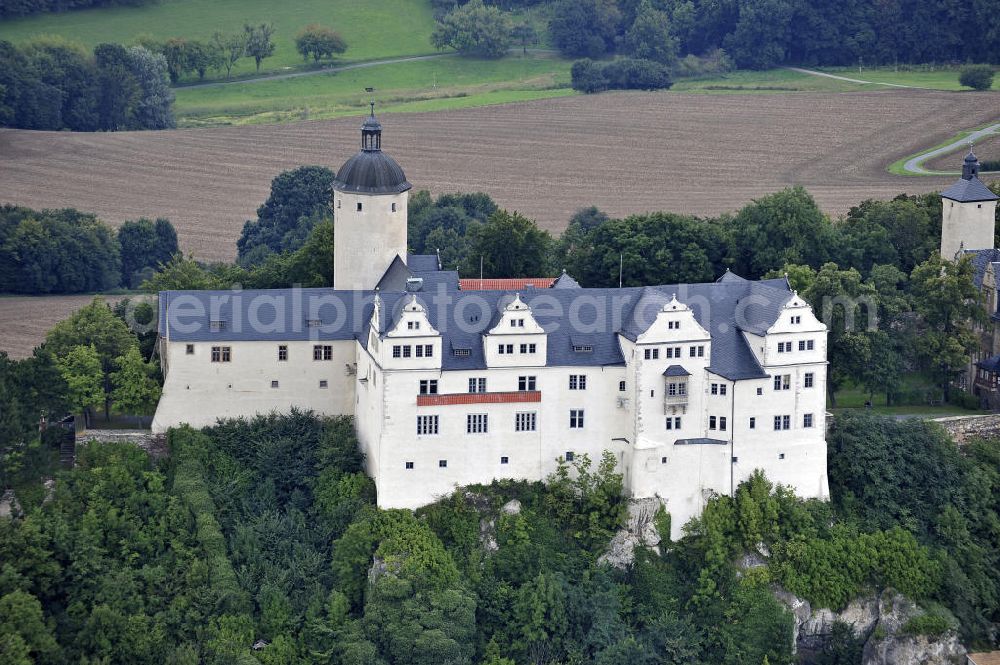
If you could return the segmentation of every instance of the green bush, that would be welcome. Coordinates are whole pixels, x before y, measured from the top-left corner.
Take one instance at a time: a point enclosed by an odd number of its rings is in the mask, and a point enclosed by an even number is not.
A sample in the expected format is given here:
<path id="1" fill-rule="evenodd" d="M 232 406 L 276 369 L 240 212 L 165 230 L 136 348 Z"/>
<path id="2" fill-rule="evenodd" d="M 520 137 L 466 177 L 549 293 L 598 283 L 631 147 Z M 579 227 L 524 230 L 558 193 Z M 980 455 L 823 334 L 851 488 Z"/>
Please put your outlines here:
<path id="1" fill-rule="evenodd" d="M 993 86 L 994 71 L 991 65 L 972 65 L 964 67 L 961 71 L 959 81 L 961 85 L 981 91 L 988 90 Z"/>
<path id="2" fill-rule="evenodd" d="M 951 622 L 945 617 L 941 615 L 927 613 L 911 618 L 903 625 L 902 630 L 903 634 L 913 635 L 938 636 L 952 628 Z"/>

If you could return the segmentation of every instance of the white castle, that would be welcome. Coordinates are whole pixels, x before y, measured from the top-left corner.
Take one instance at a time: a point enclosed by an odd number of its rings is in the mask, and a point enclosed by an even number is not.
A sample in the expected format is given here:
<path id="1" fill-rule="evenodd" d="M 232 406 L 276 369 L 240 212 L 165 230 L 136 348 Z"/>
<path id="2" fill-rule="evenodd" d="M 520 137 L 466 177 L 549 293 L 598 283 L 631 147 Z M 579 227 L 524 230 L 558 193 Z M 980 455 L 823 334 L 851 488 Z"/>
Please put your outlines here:
<path id="1" fill-rule="evenodd" d="M 728 272 L 715 283 L 610 289 L 583 289 L 565 273 L 549 288 L 462 291 L 457 272 L 442 270 L 436 257 L 407 254 L 407 206 L 409 185 L 400 166 L 381 149 L 381 127 L 372 112 L 362 127 L 362 150 L 341 166 L 334 184 L 334 288 L 160 292 L 160 350 L 165 382 L 152 427 L 159 432 L 184 423 L 206 427 L 218 419 L 301 408 L 327 415 L 352 415 L 380 507 L 415 508 L 432 502 L 461 486 L 504 478 L 542 480 L 560 463 L 587 453 L 596 462 L 606 450 L 615 454 L 628 496 L 660 499 L 671 514 L 673 538 L 713 493 L 728 495 L 757 469 L 805 497 L 828 497 L 825 427 L 827 328 L 784 279 L 749 281 Z"/>

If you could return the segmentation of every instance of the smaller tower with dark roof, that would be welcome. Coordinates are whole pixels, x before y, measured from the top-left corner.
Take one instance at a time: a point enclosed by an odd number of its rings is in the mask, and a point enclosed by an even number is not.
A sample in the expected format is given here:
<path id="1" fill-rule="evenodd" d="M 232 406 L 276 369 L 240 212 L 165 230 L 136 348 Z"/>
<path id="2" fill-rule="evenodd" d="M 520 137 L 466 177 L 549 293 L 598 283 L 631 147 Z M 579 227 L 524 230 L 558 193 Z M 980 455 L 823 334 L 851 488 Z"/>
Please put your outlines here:
<path id="1" fill-rule="evenodd" d="M 994 249 L 995 219 L 995 210 L 999 197 L 990 190 L 979 179 L 980 164 L 970 145 L 970 150 L 963 163 L 962 176 L 956 183 L 942 192 L 942 217 L 941 254 L 943 258 L 951 260 L 963 252 L 990 249 Z"/>
<path id="2" fill-rule="evenodd" d="M 399 164 L 381 149 L 382 127 L 374 113 L 374 101 L 370 113 L 365 119 L 361 128 L 361 150 L 345 162 L 338 171 L 333 183 L 334 197 L 334 289 L 373 289 L 397 255 L 405 261 L 407 254 L 407 215 L 408 191 L 412 188 Z"/>

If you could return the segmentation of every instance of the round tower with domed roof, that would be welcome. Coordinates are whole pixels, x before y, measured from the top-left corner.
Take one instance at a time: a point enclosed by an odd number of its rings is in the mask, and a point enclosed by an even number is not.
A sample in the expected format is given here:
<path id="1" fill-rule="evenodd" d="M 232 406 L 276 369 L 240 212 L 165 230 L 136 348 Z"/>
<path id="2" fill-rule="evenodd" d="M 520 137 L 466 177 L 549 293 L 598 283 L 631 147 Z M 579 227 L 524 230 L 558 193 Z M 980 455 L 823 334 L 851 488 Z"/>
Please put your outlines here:
<path id="1" fill-rule="evenodd" d="M 362 125 L 361 150 L 342 165 L 333 181 L 334 199 L 334 273 L 333 286 L 337 289 L 373 289 L 397 254 L 405 262 L 407 254 L 407 213 L 408 193 L 411 187 L 398 163 L 381 149 L 382 127 L 374 114 L 374 102 L 371 103 L 371 112 Z"/>

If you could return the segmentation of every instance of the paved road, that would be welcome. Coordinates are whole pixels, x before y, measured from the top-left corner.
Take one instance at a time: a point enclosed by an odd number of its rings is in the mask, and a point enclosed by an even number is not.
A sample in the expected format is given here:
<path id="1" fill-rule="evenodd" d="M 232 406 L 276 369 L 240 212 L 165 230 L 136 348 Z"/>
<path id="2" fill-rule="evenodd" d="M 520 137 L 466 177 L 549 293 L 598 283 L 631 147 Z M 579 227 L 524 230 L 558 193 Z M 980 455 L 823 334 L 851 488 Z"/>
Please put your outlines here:
<path id="1" fill-rule="evenodd" d="M 947 145 L 924 152 L 911 158 L 904 163 L 903 167 L 906 172 L 918 175 L 941 175 L 945 173 L 924 169 L 922 164 L 928 160 L 940 155 L 949 153 L 962 146 L 974 143 L 982 137 L 1000 133 L 1000 123 L 996 123 L 988 127 L 973 132 L 966 136 Z"/>
<path id="2" fill-rule="evenodd" d="M 934 88 L 930 88 L 889 83 L 869 81 L 847 77 L 832 74 L 814 70 L 794 67 L 786 67 L 788 70 L 810 75 L 844 81 L 859 84 L 884 86 L 898 88 L 925 90 L 934 90 Z"/>

